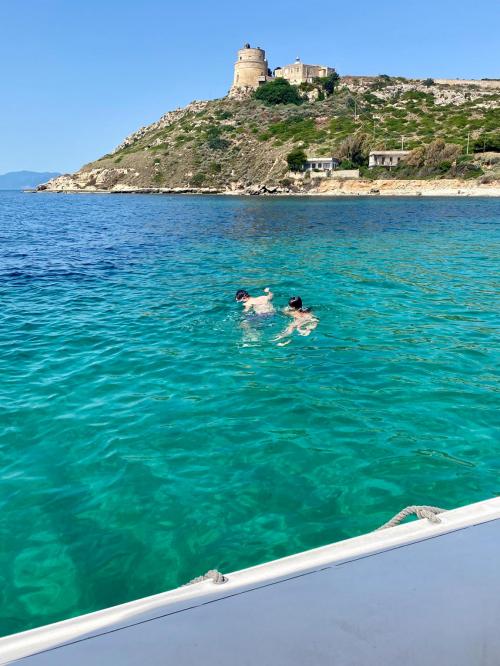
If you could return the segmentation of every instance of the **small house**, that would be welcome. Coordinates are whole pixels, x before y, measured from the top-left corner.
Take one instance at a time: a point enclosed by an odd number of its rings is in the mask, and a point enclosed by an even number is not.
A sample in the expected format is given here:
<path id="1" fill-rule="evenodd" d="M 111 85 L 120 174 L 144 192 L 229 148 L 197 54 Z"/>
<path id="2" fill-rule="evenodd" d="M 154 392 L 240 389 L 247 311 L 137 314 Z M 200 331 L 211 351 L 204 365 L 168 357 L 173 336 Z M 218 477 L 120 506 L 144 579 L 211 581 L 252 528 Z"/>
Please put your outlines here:
<path id="1" fill-rule="evenodd" d="M 390 151 L 386 150 L 379 150 L 369 152 L 369 168 L 378 167 L 389 167 L 387 168 L 395 167 L 410 154 L 410 151 L 398 150 L 394 150 Z"/>
<path id="2" fill-rule="evenodd" d="M 304 168 L 305 171 L 330 171 L 336 169 L 340 165 L 340 160 L 336 158 L 332 157 L 308 157 L 305 163 Z"/>

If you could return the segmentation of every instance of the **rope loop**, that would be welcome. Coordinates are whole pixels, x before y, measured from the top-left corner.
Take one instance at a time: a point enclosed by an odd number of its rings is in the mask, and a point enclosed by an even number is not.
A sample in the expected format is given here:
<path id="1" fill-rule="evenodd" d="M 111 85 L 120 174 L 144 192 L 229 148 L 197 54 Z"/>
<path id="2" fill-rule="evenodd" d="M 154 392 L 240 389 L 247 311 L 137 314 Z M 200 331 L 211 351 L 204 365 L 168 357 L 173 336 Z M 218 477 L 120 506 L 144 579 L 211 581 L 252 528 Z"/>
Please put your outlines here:
<path id="1" fill-rule="evenodd" d="M 438 507 L 422 505 L 422 506 L 413 505 L 405 508 L 384 524 L 378 528 L 376 531 L 393 527 L 401 523 L 407 517 L 414 514 L 420 519 L 427 519 L 432 523 L 436 524 L 442 521 L 436 516 L 446 510 Z"/>

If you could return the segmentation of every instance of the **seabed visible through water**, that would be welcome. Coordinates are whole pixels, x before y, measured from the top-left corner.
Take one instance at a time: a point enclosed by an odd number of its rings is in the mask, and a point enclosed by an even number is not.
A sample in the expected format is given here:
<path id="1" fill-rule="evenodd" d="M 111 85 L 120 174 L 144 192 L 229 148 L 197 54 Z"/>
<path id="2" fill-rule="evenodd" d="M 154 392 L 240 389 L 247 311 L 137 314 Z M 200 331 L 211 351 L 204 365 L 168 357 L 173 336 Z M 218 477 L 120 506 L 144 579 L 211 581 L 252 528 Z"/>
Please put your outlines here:
<path id="1" fill-rule="evenodd" d="M 3 319 L 0 329 L 0 454 L 2 474 L 0 509 L 1 634 L 7 634 L 172 588 L 211 568 L 235 570 L 372 530 L 406 504 L 431 504 L 450 508 L 499 494 L 498 343 L 500 199 L 372 199 L 109 196 L 50 197 L 1 192 L 0 197 L 0 291 Z M 256 294 L 270 286 L 280 307 L 293 295 L 300 295 L 321 320 L 309 337 L 294 336 L 284 348 L 272 341 L 288 322 L 280 312 L 247 337 L 234 293 L 240 287 Z"/>

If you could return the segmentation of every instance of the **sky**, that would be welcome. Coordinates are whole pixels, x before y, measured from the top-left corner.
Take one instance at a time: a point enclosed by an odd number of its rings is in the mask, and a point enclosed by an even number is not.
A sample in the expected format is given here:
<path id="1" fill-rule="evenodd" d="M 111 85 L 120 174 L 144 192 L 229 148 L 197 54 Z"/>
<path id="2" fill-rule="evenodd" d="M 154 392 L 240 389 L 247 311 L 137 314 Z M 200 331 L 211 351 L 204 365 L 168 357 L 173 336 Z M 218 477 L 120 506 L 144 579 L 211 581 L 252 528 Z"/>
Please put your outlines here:
<path id="1" fill-rule="evenodd" d="M 331 65 L 342 74 L 384 74 L 423 78 L 500 78 L 500 3 L 496 0 L 361 0 L 354 2 L 327 0 L 222 1 L 212 0 L 83 0 L 77 3 L 66 0 L 0 0 L 0 172 L 23 170 L 71 172 L 113 149 L 129 133 L 158 119 L 162 114 L 196 99 L 223 97 L 230 87 L 237 49 L 246 42 L 265 48 L 271 69 L 292 62 L 298 56 L 306 63 Z"/>

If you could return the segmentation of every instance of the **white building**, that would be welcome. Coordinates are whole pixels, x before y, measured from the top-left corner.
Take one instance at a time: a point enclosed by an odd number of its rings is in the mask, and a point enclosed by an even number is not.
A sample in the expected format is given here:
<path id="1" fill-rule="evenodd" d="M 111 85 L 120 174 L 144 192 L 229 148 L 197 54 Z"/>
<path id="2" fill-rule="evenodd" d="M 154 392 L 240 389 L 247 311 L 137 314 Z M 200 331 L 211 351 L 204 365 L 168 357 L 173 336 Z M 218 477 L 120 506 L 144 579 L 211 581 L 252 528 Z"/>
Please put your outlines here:
<path id="1" fill-rule="evenodd" d="M 308 157 L 304 166 L 304 171 L 330 171 L 335 169 L 339 166 L 340 162 L 337 158 L 331 157 Z"/>
<path id="2" fill-rule="evenodd" d="M 371 151 L 369 154 L 369 168 L 378 167 L 386 167 L 390 168 L 396 166 L 409 155 L 411 151 L 397 150 L 390 151 L 384 150 L 377 151 Z"/>

